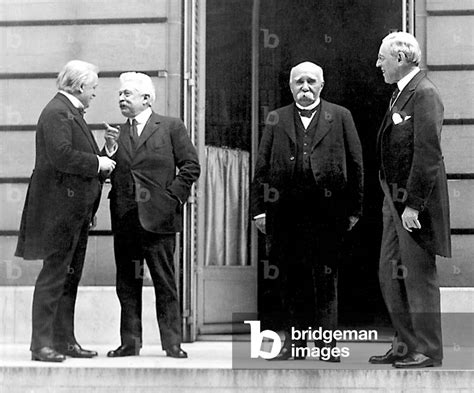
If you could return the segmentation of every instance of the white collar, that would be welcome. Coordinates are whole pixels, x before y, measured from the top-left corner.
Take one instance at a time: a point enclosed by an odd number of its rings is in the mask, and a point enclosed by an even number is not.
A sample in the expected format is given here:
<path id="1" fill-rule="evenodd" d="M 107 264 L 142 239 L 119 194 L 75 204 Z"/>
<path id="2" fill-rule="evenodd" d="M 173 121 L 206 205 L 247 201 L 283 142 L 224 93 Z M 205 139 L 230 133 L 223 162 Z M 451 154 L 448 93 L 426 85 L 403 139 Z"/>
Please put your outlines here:
<path id="1" fill-rule="evenodd" d="M 316 101 L 310 105 L 306 107 L 303 107 L 297 103 L 295 103 L 298 109 L 303 110 L 311 110 L 318 106 L 321 100 L 319 96 Z"/>
<path id="2" fill-rule="evenodd" d="M 130 118 L 129 120 L 131 123 L 132 119 L 135 119 L 136 120 L 138 124 L 145 124 L 148 120 L 152 114 L 152 111 L 150 107 L 148 107 L 136 116 L 134 118 Z"/>
<path id="3" fill-rule="evenodd" d="M 419 71 L 420 73 L 420 68 L 417 66 L 411 71 L 397 82 L 397 86 L 400 92 L 402 91 L 415 76 Z"/>
<path id="4" fill-rule="evenodd" d="M 64 94 L 62 95 L 66 96 L 75 108 L 82 109 L 84 109 L 84 105 L 82 104 L 78 98 L 71 94 L 63 90 L 59 90 L 59 93 Z"/>

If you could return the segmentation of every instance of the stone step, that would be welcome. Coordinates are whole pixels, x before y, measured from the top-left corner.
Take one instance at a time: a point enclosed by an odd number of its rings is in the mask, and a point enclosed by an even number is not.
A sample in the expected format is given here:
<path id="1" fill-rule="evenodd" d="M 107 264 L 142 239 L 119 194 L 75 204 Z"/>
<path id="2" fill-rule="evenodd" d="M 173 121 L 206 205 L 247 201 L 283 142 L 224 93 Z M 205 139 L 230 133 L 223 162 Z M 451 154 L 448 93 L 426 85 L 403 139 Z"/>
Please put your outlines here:
<path id="1" fill-rule="evenodd" d="M 473 366 L 474 354 L 472 348 L 458 352 L 446 346 L 443 366 L 429 369 L 399 370 L 388 365 L 376 366 L 367 363 L 369 355 L 385 353 L 388 344 L 374 343 L 349 343 L 351 356 L 344 359 L 340 364 L 322 362 L 317 360 L 270 362 L 260 359 L 243 369 L 232 368 L 232 342 L 197 342 L 182 345 L 189 355 L 189 359 L 177 359 L 167 358 L 159 346 L 145 346 L 140 356 L 112 359 L 105 357 L 108 346 L 93 346 L 99 353 L 99 357 L 92 359 L 68 359 L 62 364 L 34 362 L 29 359 L 28 345 L 0 345 L 0 393 L 19 393 L 31 392 L 38 393 L 77 393 L 81 392 L 94 393 L 168 393 L 183 392 L 187 393 L 268 392 L 316 392 L 397 393 L 404 392 L 469 393 L 474 390 Z"/>

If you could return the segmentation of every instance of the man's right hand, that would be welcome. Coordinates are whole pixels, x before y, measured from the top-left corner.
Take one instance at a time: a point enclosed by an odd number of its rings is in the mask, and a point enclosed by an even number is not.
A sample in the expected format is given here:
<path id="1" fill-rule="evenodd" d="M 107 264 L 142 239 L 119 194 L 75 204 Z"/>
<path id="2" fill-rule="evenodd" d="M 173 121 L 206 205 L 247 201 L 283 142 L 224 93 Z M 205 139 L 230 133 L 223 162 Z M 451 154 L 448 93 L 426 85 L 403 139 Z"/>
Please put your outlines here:
<path id="1" fill-rule="evenodd" d="M 99 172 L 103 172 L 107 175 L 109 175 L 114 169 L 116 165 L 116 162 L 108 157 L 104 156 L 98 156 L 99 164 Z"/>
<path id="2" fill-rule="evenodd" d="M 110 126 L 107 122 L 102 123 L 104 124 L 106 128 L 106 132 L 104 137 L 106 142 L 106 146 L 109 151 L 113 151 L 114 148 L 120 135 L 120 128 L 118 125 L 117 128 Z"/>
<path id="3" fill-rule="evenodd" d="M 255 219 L 255 223 L 258 229 L 259 230 L 264 234 L 266 234 L 266 216 Z"/>

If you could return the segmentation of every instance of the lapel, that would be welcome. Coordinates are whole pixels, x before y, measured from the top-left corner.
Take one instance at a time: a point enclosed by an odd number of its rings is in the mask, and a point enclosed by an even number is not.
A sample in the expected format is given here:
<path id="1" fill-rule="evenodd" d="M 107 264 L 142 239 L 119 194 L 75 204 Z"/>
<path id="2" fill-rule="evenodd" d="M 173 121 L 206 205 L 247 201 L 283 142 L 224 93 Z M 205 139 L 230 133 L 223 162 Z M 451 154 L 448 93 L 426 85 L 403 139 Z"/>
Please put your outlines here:
<path id="1" fill-rule="evenodd" d="M 393 107 L 391 112 L 392 114 L 398 111 L 398 112 L 402 110 L 408 101 L 414 93 L 415 90 L 420 81 L 425 77 L 425 74 L 421 71 L 417 73 L 402 91 L 399 96 Z"/>
<path id="2" fill-rule="evenodd" d="M 292 104 L 282 108 L 280 117 L 278 120 L 280 125 L 284 130 L 292 141 L 295 146 L 296 144 L 296 136 L 294 116 L 294 104 Z"/>
<path id="3" fill-rule="evenodd" d="M 139 138 L 138 144 L 136 150 L 136 154 L 144 144 L 148 138 L 149 138 L 159 129 L 159 125 L 161 121 L 161 117 L 157 114 L 154 111 L 148 120 Z"/>
<path id="4" fill-rule="evenodd" d="M 71 112 L 75 121 L 79 124 L 80 128 L 89 142 L 95 154 L 98 155 L 100 154 L 99 149 L 90 129 L 89 128 L 83 117 L 79 111 L 79 109 L 75 107 L 67 97 L 60 93 L 57 93 L 55 97 L 66 105 Z"/>
<path id="5" fill-rule="evenodd" d="M 317 145 L 327 134 L 330 131 L 334 117 L 332 112 L 328 108 L 327 102 L 321 98 L 320 109 L 319 120 L 316 126 L 315 134 L 312 143 L 311 151 L 313 151 Z"/>
<path id="6" fill-rule="evenodd" d="M 424 72 L 421 71 L 415 75 L 415 76 L 405 87 L 400 94 L 392 109 L 388 109 L 385 114 L 384 118 L 379 129 L 377 140 L 377 149 L 380 149 L 380 145 L 382 138 L 392 121 L 391 117 L 393 113 L 401 111 L 405 106 L 414 93 L 416 88 L 420 82 L 425 76 Z"/>

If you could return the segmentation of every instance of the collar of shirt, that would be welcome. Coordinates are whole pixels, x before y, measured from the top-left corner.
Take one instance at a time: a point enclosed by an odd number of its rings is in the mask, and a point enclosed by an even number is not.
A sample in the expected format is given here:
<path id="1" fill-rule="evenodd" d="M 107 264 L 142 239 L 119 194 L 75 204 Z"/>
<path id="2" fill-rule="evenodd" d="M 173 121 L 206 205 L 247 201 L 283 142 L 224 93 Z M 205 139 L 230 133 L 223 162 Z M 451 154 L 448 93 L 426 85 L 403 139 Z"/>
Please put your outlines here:
<path id="1" fill-rule="evenodd" d="M 81 109 L 85 109 L 83 105 L 78 98 L 71 94 L 65 91 L 61 90 L 59 90 L 59 93 L 63 94 L 65 97 L 69 99 L 69 100 L 75 108 Z"/>
<path id="2" fill-rule="evenodd" d="M 407 85 L 415 76 L 419 71 L 420 73 L 420 69 L 419 67 L 415 67 L 414 69 L 402 78 L 397 82 L 397 86 L 400 92 L 404 89 Z"/>
<path id="3" fill-rule="evenodd" d="M 310 118 L 299 115 L 305 129 L 306 130 L 309 126 L 314 117 L 314 116 L 317 111 L 314 111 L 311 116 Z M 297 108 L 301 110 L 312 110 L 317 107 L 320 103 L 320 97 L 318 97 L 316 101 L 312 104 L 310 106 L 304 107 L 296 103 L 295 103 Z"/>
<path id="4" fill-rule="evenodd" d="M 143 111 L 134 118 L 137 122 L 137 132 L 139 136 L 140 136 L 148 120 L 152 114 L 152 111 L 150 107 L 149 107 Z M 131 125 L 132 117 L 131 119 L 130 117 L 129 122 Z"/>

